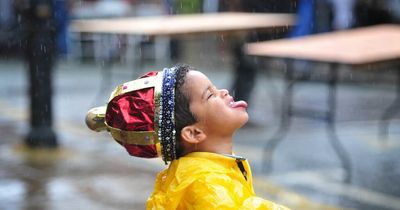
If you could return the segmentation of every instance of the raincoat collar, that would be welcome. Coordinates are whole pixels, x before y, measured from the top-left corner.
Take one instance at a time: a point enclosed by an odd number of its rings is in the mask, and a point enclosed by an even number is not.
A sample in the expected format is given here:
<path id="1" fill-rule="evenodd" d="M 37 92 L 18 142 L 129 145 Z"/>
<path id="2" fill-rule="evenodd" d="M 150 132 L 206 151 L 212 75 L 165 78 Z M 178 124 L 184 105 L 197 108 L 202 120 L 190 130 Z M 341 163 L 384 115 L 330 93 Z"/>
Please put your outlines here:
<path id="1" fill-rule="evenodd" d="M 192 158 L 196 158 L 207 159 L 220 164 L 223 165 L 230 167 L 237 165 L 237 161 L 238 162 L 246 161 L 247 160 L 243 157 L 231 154 L 222 154 L 207 152 L 193 152 L 184 156 L 185 159 L 185 157 Z"/>
<path id="2" fill-rule="evenodd" d="M 244 157 L 232 154 L 221 154 L 209 152 L 193 152 L 184 156 L 184 157 L 203 158 L 204 158 L 217 161 L 222 161 L 235 162 L 236 160 L 243 161 L 247 159 Z"/>

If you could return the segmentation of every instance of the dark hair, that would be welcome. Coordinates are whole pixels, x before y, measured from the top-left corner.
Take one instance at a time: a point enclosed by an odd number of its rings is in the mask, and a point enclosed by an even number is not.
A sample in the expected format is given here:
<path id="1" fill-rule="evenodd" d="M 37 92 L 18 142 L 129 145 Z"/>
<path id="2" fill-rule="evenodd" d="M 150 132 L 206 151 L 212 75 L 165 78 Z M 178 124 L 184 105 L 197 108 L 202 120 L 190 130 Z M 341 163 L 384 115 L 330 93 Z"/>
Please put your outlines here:
<path id="1" fill-rule="evenodd" d="M 185 82 L 187 73 L 192 69 L 189 65 L 183 64 L 179 64 L 175 66 L 176 70 L 175 98 L 175 118 L 176 140 L 176 151 L 177 159 L 183 155 L 184 149 L 181 144 L 181 130 L 186 126 L 191 125 L 197 122 L 196 118 L 193 114 L 190 109 L 190 98 L 186 90 L 183 89 Z"/>

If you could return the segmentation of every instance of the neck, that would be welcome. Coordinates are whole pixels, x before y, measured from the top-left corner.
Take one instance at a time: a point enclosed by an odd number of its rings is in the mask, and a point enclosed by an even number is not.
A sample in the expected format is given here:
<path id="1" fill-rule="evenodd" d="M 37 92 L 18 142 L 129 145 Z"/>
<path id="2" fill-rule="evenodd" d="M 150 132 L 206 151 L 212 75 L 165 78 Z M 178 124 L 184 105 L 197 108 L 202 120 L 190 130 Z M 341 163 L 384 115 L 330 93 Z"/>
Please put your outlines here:
<path id="1" fill-rule="evenodd" d="M 207 139 L 207 140 L 200 143 L 196 146 L 195 151 L 202 152 L 209 152 L 221 154 L 232 154 L 232 137 L 226 138 L 218 138 L 214 137 L 214 138 L 211 137 Z"/>
<path id="2" fill-rule="evenodd" d="M 184 156 L 187 154 L 194 152 L 207 152 L 221 154 L 226 154 L 231 155 L 232 153 L 232 146 L 233 135 L 234 134 L 223 137 L 225 136 L 216 136 L 208 135 L 200 142 L 196 144 L 194 143 L 189 143 L 185 141 L 181 141 L 183 148 L 184 146 L 184 151 L 182 155 L 180 156 Z"/>

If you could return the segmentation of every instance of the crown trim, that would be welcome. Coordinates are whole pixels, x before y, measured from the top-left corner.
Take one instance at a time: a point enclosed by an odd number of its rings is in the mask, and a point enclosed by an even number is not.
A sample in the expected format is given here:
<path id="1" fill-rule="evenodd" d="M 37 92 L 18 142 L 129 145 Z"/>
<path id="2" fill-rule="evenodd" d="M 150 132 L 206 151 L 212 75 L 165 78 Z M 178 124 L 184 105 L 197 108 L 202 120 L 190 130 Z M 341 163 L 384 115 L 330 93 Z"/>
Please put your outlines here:
<path id="1" fill-rule="evenodd" d="M 157 143 L 158 143 L 157 133 L 154 131 L 127 131 L 111 127 L 109 127 L 110 132 L 114 139 L 121 142 L 129 144 L 140 145 L 153 145 Z"/>
<path id="2" fill-rule="evenodd" d="M 156 76 L 150 77 L 141 78 L 136 80 L 130 81 L 117 86 L 111 94 L 109 101 L 118 96 L 126 93 L 142 89 L 154 87 L 159 86 L 161 86 L 162 76 L 159 72 Z"/>

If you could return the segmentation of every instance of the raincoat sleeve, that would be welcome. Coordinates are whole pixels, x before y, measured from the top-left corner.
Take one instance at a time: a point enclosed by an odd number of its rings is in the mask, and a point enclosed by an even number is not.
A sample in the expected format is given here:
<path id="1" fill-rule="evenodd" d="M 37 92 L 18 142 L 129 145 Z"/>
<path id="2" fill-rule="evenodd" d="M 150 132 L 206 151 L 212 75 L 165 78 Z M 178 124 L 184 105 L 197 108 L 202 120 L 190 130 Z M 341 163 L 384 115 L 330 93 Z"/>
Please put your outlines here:
<path id="1" fill-rule="evenodd" d="M 287 208 L 256 196 L 252 193 L 250 193 L 248 189 L 239 182 L 223 175 L 211 176 L 201 179 L 196 180 L 188 189 L 185 194 L 181 204 L 185 205 L 188 209 L 208 209 L 229 210 L 233 209 L 256 210 L 290 210 Z"/>

